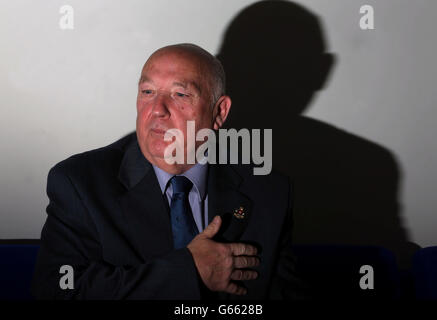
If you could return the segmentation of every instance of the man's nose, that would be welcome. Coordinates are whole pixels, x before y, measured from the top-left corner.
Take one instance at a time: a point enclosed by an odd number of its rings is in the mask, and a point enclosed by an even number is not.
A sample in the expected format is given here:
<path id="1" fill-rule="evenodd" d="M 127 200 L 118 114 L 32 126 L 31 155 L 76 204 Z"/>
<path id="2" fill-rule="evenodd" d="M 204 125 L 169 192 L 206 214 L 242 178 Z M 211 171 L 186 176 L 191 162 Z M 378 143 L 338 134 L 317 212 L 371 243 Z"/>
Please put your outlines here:
<path id="1" fill-rule="evenodd" d="M 153 107 L 152 112 L 154 116 L 161 117 L 167 117 L 170 115 L 169 108 L 168 98 L 165 93 L 158 93 L 155 98 L 153 103 Z"/>

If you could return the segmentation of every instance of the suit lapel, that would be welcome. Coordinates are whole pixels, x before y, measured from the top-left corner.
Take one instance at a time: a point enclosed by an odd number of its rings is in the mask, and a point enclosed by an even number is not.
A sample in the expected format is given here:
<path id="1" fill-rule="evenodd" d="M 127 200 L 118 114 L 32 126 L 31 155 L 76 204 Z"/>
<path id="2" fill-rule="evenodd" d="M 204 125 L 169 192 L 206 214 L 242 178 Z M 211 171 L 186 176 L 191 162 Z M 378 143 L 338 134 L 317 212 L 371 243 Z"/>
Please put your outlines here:
<path id="1" fill-rule="evenodd" d="M 238 190 L 241 183 L 242 179 L 229 165 L 220 165 L 216 164 L 209 166 L 208 183 L 208 222 L 209 224 L 216 215 L 220 215 L 222 219 L 222 225 L 218 233 L 213 239 L 222 242 L 237 242 L 240 238 L 246 228 L 251 215 L 252 203 L 247 197 Z M 230 299 L 230 295 L 223 292 L 210 293 L 212 299 L 219 299 L 226 300 Z M 244 218 L 239 219 L 234 215 L 234 211 L 238 209 L 243 206 L 244 214 Z"/>
<path id="2" fill-rule="evenodd" d="M 219 241 L 230 242 L 235 242 L 240 238 L 246 228 L 251 215 L 252 205 L 251 200 L 238 190 L 241 183 L 242 179 L 234 170 L 231 166 L 227 165 L 210 165 L 208 181 L 208 223 L 210 223 L 216 214 L 222 216 L 222 226 L 218 234 L 215 239 Z"/>
<path id="3" fill-rule="evenodd" d="M 131 231 L 132 236 L 131 240 L 139 250 L 144 260 L 152 256 L 159 255 L 172 250 L 173 246 L 171 226 L 168 207 L 160 188 L 152 166 L 143 156 L 136 140 L 126 151 L 120 167 L 119 178 L 127 190 L 120 198 L 120 204 L 125 218 Z"/>

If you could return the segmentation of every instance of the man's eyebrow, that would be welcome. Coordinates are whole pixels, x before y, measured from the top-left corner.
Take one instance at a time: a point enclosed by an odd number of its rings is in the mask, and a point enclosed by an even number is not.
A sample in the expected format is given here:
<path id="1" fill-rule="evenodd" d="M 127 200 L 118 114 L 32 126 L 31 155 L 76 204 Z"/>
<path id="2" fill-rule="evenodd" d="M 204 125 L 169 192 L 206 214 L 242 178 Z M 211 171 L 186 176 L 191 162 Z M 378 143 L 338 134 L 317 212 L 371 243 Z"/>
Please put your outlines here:
<path id="1" fill-rule="evenodd" d="M 174 81 L 172 84 L 175 86 L 179 86 L 186 89 L 189 86 L 193 86 L 199 93 L 200 94 L 202 90 L 201 89 L 199 85 L 194 81 L 178 80 L 180 81 Z M 141 76 L 138 83 L 139 85 L 145 82 L 153 83 L 153 81 L 149 78 L 146 76 Z"/>
<path id="2" fill-rule="evenodd" d="M 150 83 L 154 82 L 146 76 L 141 76 L 139 80 L 138 84 L 140 84 L 144 82 L 152 82 Z"/>
<path id="3" fill-rule="evenodd" d="M 173 85 L 182 87 L 186 89 L 188 86 L 192 86 L 200 93 L 201 93 L 201 89 L 199 85 L 194 81 L 187 81 L 181 80 L 183 81 L 177 81 L 173 82 Z"/>

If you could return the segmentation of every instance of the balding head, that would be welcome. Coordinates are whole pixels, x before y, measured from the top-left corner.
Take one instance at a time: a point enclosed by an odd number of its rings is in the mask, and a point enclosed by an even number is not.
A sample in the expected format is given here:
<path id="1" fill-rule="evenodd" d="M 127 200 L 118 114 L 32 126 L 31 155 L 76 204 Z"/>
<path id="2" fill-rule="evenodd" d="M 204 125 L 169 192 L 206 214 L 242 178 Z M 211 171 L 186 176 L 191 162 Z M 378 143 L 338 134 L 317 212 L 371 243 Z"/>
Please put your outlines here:
<path id="1" fill-rule="evenodd" d="M 157 50 L 150 56 L 145 65 L 154 58 L 163 56 L 164 55 L 177 55 L 193 62 L 197 64 L 199 68 L 206 77 L 211 97 L 211 104 L 214 105 L 220 97 L 225 94 L 225 73 L 221 62 L 214 56 L 199 46 L 189 43 L 180 43 L 182 44 L 168 45 Z"/>

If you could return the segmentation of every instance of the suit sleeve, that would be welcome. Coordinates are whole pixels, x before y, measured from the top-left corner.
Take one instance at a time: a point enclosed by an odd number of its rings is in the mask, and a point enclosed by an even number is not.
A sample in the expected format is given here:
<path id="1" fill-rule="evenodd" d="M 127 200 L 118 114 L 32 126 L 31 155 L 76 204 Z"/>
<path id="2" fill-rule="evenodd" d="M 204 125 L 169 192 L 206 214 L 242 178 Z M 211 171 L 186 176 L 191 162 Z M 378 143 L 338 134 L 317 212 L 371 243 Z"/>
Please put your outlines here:
<path id="1" fill-rule="evenodd" d="M 106 263 L 102 257 L 102 252 L 97 230 L 74 186 L 63 167 L 55 166 L 48 174 L 47 193 L 50 201 L 47 210 L 48 216 L 41 234 L 41 245 L 38 256 L 32 284 L 32 293 L 38 299 L 200 299 L 199 289 L 200 281 L 192 256 L 187 248 L 175 250 L 165 255 L 157 257 L 138 265 L 130 266 L 116 266 Z M 70 265 L 74 271 L 74 289 L 61 289 L 60 281 L 64 274 L 59 273 L 62 265 Z"/>
<path id="2" fill-rule="evenodd" d="M 278 254 L 278 258 L 269 293 L 269 298 L 275 300 L 301 300 L 310 298 L 310 290 L 308 285 L 297 272 L 296 266 L 297 260 L 292 250 L 292 233 L 293 223 L 292 200 L 292 186 L 289 180 L 288 205 L 286 217 L 283 225 L 279 242 Z"/>

